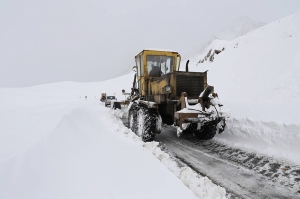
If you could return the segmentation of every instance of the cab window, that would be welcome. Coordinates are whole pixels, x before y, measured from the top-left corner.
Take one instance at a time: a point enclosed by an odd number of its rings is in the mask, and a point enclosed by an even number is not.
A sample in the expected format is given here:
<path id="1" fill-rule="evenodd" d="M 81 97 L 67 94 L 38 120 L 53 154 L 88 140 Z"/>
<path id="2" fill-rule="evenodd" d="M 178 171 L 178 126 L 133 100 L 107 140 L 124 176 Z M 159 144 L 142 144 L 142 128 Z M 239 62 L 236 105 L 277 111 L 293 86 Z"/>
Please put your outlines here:
<path id="1" fill-rule="evenodd" d="M 147 63 L 148 75 L 151 76 L 155 77 L 164 75 L 173 71 L 174 59 L 173 57 L 169 56 L 148 55 L 147 55 L 146 57 Z"/>
<path id="2" fill-rule="evenodd" d="M 135 60 L 137 68 L 139 69 L 137 69 L 138 75 L 139 76 L 141 76 L 141 60 L 139 55 Z"/>
<path id="3" fill-rule="evenodd" d="M 140 60 L 141 70 L 140 69 L 141 73 L 140 71 L 140 76 L 144 76 L 144 69 L 143 56 L 140 56 Z"/>

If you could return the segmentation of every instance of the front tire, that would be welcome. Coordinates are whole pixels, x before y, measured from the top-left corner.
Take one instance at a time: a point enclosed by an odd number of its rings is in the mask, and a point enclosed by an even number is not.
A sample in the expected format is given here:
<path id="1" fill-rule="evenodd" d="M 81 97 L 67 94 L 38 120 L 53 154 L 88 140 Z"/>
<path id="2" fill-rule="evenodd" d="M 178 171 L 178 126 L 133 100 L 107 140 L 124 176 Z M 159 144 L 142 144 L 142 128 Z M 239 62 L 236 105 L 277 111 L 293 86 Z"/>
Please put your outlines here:
<path id="1" fill-rule="evenodd" d="M 156 115 L 152 113 L 152 111 L 147 108 L 143 107 L 140 107 L 140 108 L 137 115 L 137 134 L 141 137 L 144 142 L 153 141 L 155 137 L 156 121 Z"/>
<path id="2" fill-rule="evenodd" d="M 128 121 L 129 127 L 135 134 L 137 131 L 137 110 L 138 108 L 136 104 L 133 104 L 130 108 L 128 112 Z"/>
<path id="3" fill-rule="evenodd" d="M 149 109 L 145 107 L 139 106 L 136 104 L 132 104 L 130 108 L 128 116 L 128 120 L 129 128 L 136 134 L 141 137 L 144 142 L 153 141 L 155 137 L 156 122 L 157 116 Z"/>

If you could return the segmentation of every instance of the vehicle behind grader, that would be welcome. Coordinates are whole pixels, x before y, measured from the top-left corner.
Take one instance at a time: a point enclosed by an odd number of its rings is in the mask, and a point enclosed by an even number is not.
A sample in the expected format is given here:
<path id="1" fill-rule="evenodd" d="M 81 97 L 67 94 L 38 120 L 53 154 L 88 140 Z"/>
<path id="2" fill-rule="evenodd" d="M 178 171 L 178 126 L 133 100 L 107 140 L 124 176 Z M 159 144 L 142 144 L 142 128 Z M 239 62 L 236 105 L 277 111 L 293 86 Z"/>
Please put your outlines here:
<path id="1" fill-rule="evenodd" d="M 177 128 L 177 135 L 179 136 L 185 132 L 190 132 L 200 139 L 209 139 L 213 138 L 215 134 L 224 131 L 225 125 L 225 119 L 229 116 L 228 112 L 222 110 L 223 106 L 218 100 L 218 96 L 214 91 L 214 87 L 207 84 L 207 72 L 188 72 L 188 62 L 186 66 L 186 71 L 179 71 L 181 58 L 179 53 L 170 51 L 152 50 L 144 50 L 135 56 L 136 66 L 133 67 L 135 74 L 130 97 L 131 101 L 128 107 L 128 120 L 129 126 L 133 132 L 142 137 L 143 141 L 152 141 L 155 137 L 155 135 L 160 133 L 162 129 L 162 122 L 169 125 L 174 124 Z"/>

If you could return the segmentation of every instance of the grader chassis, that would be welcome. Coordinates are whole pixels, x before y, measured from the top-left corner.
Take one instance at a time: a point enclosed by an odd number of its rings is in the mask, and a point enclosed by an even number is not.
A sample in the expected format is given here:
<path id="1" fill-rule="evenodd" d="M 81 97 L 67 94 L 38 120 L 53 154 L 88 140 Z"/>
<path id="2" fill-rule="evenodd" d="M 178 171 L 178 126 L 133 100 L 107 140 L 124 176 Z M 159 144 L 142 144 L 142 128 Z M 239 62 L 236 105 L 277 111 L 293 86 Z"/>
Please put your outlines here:
<path id="1" fill-rule="evenodd" d="M 207 72 L 188 72 L 188 66 L 186 66 L 186 71 L 179 71 L 181 55 L 176 52 L 157 50 L 144 50 L 135 56 L 136 66 L 132 67 L 136 72 L 131 90 L 131 101 L 128 107 L 128 120 L 130 128 L 145 141 L 150 141 L 154 139 L 155 135 L 161 132 L 162 122 L 170 125 L 173 124 L 178 127 L 177 131 L 178 137 L 184 132 L 191 132 L 200 139 L 212 139 L 217 132 L 222 132 L 225 127 L 225 119 L 228 115 L 221 110 L 222 106 L 217 99 L 217 95 L 213 91 L 215 89 L 207 84 Z"/>

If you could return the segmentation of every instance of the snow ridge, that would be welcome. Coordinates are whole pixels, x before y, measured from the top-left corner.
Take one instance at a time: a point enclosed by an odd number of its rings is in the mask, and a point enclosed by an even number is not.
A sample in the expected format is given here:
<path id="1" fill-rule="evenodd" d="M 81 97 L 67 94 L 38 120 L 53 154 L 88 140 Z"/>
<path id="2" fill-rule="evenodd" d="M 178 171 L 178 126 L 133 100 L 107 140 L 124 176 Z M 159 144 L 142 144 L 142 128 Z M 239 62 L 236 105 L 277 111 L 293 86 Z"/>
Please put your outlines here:
<path id="1" fill-rule="evenodd" d="M 215 137 L 216 140 L 229 145 L 247 150 L 247 151 L 254 152 L 258 154 L 265 155 L 272 157 L 276 156 L 275 157 L 279 160 L 285 162 L 290 162 L 291 159 L 295 163 L 299 163 L 300 159 L 298 151 L 300 151 L 300 145 L 299 147 L 300 137 L 300 125 L 294 124 L 287 125 L 274 122 L 270 121 L 256 121 L 249 118 L 242 119 L 232 118 L 226 121 L 227 126 L 225 131 L 221 134 Z"/>
<path id="2" fill-rule="evenodd" d="M 110 118 L 114 120 L 114 123 L 118 124 L 115 131 L 123 133 L 127 137 L 133 140 L 142 147 L 146 150 L 153 154 L 161 163 L 165 165 L 167 169 L 174 173 L 184 184 L 186 186 L 199 198 L 212 199 L 226 199 L 226 192 L 225 188 L 216 185 L 207 177 L 200 176 L 189 167 L 187 166 L 180 167 L 170 156 L 170 155 L 161 150 L 159 146 L 159 142 L 151 141 L 153 142 L 143 142 L 140 137 L 139 137 L 129 129 L 125 127 L 120 118 L 122 118 L 124 113 L 121 110 L 117 109 L 115 110 L 111 110 L 110 113 L 111 114 Z"/>

